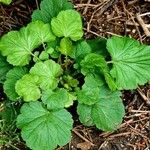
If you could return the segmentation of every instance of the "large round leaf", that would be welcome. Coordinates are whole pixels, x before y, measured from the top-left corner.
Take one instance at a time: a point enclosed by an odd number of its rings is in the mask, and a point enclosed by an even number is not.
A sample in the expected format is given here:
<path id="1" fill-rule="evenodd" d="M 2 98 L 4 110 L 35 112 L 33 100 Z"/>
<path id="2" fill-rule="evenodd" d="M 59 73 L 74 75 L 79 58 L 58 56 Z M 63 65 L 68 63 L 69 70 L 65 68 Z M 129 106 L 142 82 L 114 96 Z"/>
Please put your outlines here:
<path id="1" fill-rule="evenodd" d="M 82 23 L 81 17 L 79 13 L 77 11 L 73 10 L 68 10 L 64 11 L 61 11 L 56 18 L 53 18 L 51 22 L 52 29 L 55 35 L 59 37 L 66 37 L 70 38 L 75 41 L 79 40 L 83 36 Z"/>
<path id="2" fill-rule="evenodd" d="M 142 45 L 137 41 L 133 39 L 126 37 L 113 37 L 107 40 L 107 48 L 112 57 L 112 61 L 111 61 L 113 65 L 111 72 L 111 75 L 115 78 L 117 86 L 119 90 L 126 89 L 134 89 L 138 87 L 138 85 L 142 85 L 149 81 L 150 79 L 150 46 Z"/>
<path id="3" fill-rule="evenodd" d="M 125 113 L 123 104 L 121 98 L 120 99 L 121 93 L 118 91 L 112 92 L 106 85 L 102 85 L 104 86 L 99 87 L 99 97 L 96 102 L 92 105 L 85 104 L 81 104 L 79 100 L 78 109 L 79 119 L 83 124 L 88 126 L 93 124 L 97 126 L 96 127 L 104 131 L 111 131 L 117 129 L 118 127 L 121 123 Z M 85 101 L 89 99 L 89 97 L 85 97 Z"/>
<path id="4" fill-rule="evenodd" d="M 52 33 L 49 24 L 44 24 L 44 23 L 40 21 L 35 21 L 37 22 L 32 22 L 26 27 L 21 28 L 20 31 L 12 31 L 3 36 L 0 41 L 0 51 L 1 51 L 3 56 L 7 56 L 7 61 L 11 64 L 15 66 L 23 66 L 29 64 L 29 62 L 31 59 L 32 51 L 40 45 L 44 43 L 45 42 L 53 41 L 55 40 L 55 36 Z"/>
<path id="5" fill-rule="evenodd" d="M 65 109 L 61 109 L 56 111 L 50 111 L 46 109 L 42 105 L 42 103 L 38 102 L 31 102 L 23 105 L 21 109 L 21 114 L 18 116 L 17 121 L 17 126 L 21 129 L 22 129 L 21 133 L 22 137 L 26 142 L 28 147 L 29 147 L 34 150 L 53 150 L 58 146 L 56 145 L 63 146 L 68 143 L 71 138 L 71 132 L 73 121 L 71 115 Z"/>

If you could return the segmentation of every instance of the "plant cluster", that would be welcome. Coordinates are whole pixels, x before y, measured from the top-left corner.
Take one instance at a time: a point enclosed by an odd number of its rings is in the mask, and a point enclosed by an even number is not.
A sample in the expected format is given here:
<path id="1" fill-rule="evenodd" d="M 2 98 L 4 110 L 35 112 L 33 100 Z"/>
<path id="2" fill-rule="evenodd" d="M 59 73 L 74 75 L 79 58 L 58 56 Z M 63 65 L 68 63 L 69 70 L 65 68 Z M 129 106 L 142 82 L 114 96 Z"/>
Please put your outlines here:
<path id="1" fill-rule="evenodd" d="M 150 46 L 142 45 L 137 41 L 128 37 L 112 37 L 107 39 L 103 38 L 99 38 L 88 40 L 83 39 L 83 28 L 81 15 L 73 9 L 73 5 L 66 0 L 43 0 L 40 5 L 40 9 L 33 12 L 32 17 L 32 21 L 26 27 L 22 27 L 19 31 L 11 31 L 0 38 L 0 81 L 3 86 L 4 91 L 8 98 L 8 101 L 18 102 L 21 106 L 20 113 L 17 117 L 16 122 L 18 128 L 21 129 L 21 135 L 28 147 L 34 150 L 52 150 L 59 146 L 63 146 L 71 140 L 71 130 L 73 126 L 72 114 L 67 109 L 76 102 L 77 104 L 77 112 L 81 123 L 87 126 L 95 126 L 99 129 L 106 131 L 116 130 L 122 121 L 125 113 L 124 106 L 122 102 L 120 90 L 136 89 L 138 85 L 142 85 L 149 81 L 150 77 Z"/>

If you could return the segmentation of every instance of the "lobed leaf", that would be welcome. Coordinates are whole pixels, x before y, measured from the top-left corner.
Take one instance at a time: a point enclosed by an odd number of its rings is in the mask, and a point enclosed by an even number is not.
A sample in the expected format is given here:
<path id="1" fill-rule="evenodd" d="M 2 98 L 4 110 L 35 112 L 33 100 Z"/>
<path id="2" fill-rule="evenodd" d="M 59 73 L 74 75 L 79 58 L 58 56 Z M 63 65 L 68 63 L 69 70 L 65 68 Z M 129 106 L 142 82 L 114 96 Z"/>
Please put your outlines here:
<path id="1" fill-rule="evenodd" d="M 121 95 L 122 94 L 118 91 L 113 92 L 104 85 L 100 87 L 99 88 L 99 96 L 96 102 L 92 105 L 85 104 L 81 104 L 79 100 L 78 108 L 77 113 L 78 111 L 80 121 L 85 125 L 89 126 L 90 125 L 95 124 L 97 128 L 102 130 L 105 131 L 109 131 L 116 130 L 121 123 L 122 121 L 122 119 L 125 113 L 124 108 L 124 106 L 120 97 Z M 85 97 L 85 101 L 88 101 L 89 97 Z"/>
<path id="2" fill-rule="evenodd" d="M 60 53 L 65 55 L 68 56 L 72 56 L 73 52 L 73 46 L 72 41 L 68 38 L 63 38 L 62 40 L 61 38 L 60 45 L 59 51 L 62 52 Z"/>
<path id="3" fill-rule="evenodd" d="M 22 137 L 26 142 L 28 147 L 29 147 L 34 150 L 43 150 L 48 149 L 52 150 L 56 148 L 58 146 L 56 145 L 63 146 L 69 142 L 71 138 L 71 132 L 73 121 L 71 116 L 70 113 L 63 109 L 53 111 L 49 111 L 42 106 L 42 103 L 37 101 L 38 102 L 32 102 L 24 104 L 21 109 L 21 114 L 18 116 L 17 121 L 17 127 L 21 129 L 21 133 Z"/>
<path id="4" fill-rule="evenodd" d="M 94 125 L 92 115 L 92 107 L 91 106 L 79 103 L 77 107 L 77 112 L 79 116 L 79 119 L 81 123 L 87 126 L 91 126 Z"/>
<path id="5" fill-rule="evenodd" d="M 56 63 L 52 60 L 46 60 L 48 61 L 40 62 L 37 63 L 31 68 L 30 73 L 39 77 L 40 83 L 40 85 L 41 89 L 45 90 L 50 89 L 55 89 L 57 87 L 59 80 L 60 79 L 56 79 L 62 74 L 62 70 L 60 65 Z"/>
<path id="6" fill-rule="evenodd" d="M 32 22 L 26 27 L 21 28 L 20 31 L 12 31 L 3 36 L 0 41 L 0 50 L 3 56 L 7 56 L 7 61 L 11 64 L 15 66 L 24 66 L 28 64 L 31 59 L 32 51 L 40 45 L 44 43 L 45 42 L 47 42 L 55 40 L 55 36 L 52 33 L 49 24 L 44 24 L 44 23 L 40 21 L 35 21 L 37 22 Z"/>
<path id="7" fill-rule="evenodd" d="M 150 79 L 150 73 L 149 75 L 150 69 L 150 46 L 142 45 L 137 41 L 133 39 L 126 37 L 121 37 L 123 38 L 117 37 L 113 37 L 107 40 L 107 48 L 110 54 L 111 54 L 113 67 L 112 68 L 110 73 L 115 80 L 117 86 L 119 90 L 126 89 L 126 90 L 130 89 L 134 89 L 138 87 L 138 85 L 142 85 L 149 81 Z"/>
<path id="8" fill-rule="evenodd" d="M 95 76 L 91 74 L 88 74 L 85 78 L 85 82 L 83 86 L 82 85 L 82 90 L 78 91 L 77 94 L 78 101 L 83 104 L 92 105 L 96 103 L 98 101 L 99 97 L 99 91 L 100 93 L 99 87 L 103 85 L 104 83 L 102 79 L 101 78 L 101 77 L 95 75 Z"/>
<path id="9" fill-rule="evenodd" d="M 15 87 L 16 82 L 20 79 L 28 72 L 27 68 L 15 67 L 9 71 L 6 76 L 6 81 L 4 83 L 4 87 L 3 85 L 4 91 L 5 93 L 10 100 L 15 101 L 16 101 L 19 96 L 18 95 L 16 92 Z"/>
<path id="10" fill-rule="evenodd" d="M 82 24 L 81 16 L 80 15 L 77 11 L 73 10 L 64 10 L 66 11 L 61 11 L 56 18 L 53 18 L 51 22 L 52 30 L 56 36 L 61 37 L 71 38 L 74 41 L 80 40 L 81 39 L 83 35 Z"/>
<path id="11" fill-rule="evenodd" d="M 114 81 L 110 74 L 110 71 L 108 66 L 107 63 L 102 55 L 100 55 L 93 53 L 88 54 L 80 63 L 82 68 L 82 73 L 86 75 L 86 74 L 94 72 L 96 72 L 101 75 L 102 74 L 103 74 L 108 85 L 111 90 L 116 90 L 116 86 Z"/>
<path id="12" fill-rule="evenodd" d="M 21 78 L 21 79 L 17 81 L 15 88 L 15 89 L 19 96 L 23 97 L 23 100 L 27 102 L 34 101 L 38 100 L 41 96 L 41 92 L 39 88 L 39 77 L 31 74 L 27 74 L 25 75 Z"/>
<path id="13" fill-rule="evenodd" d="M 33 12 L 32 17 L 32 21 L 40 20 L 44 22 L 45 23 L 49 23 L 53 17 L 56 17 L 59 13 L 59 12 L 63 10 L 72 9 L 73 7 L 73 5 L 69 2 L 67 1 L 69 0 L 43 0 L 40 5 L 40 9 L 38 11 L 38 9 L 34 11 Z"/>
<path id="14" fill-rule="evenodd" d="M 46 91 L 42 93 L 42 98 L 41 98 L 44 104 L 46 104 L 48 108 L 48 109 L 52 110 L 50 109 L 57 109 L 64 108 L 66 103 L 69 101 L 69 96 L 68 92 L 64 89 L 57 89 L 54 91 L 53 92 L 50 88 L 50 90 L 46 90 Z"/>

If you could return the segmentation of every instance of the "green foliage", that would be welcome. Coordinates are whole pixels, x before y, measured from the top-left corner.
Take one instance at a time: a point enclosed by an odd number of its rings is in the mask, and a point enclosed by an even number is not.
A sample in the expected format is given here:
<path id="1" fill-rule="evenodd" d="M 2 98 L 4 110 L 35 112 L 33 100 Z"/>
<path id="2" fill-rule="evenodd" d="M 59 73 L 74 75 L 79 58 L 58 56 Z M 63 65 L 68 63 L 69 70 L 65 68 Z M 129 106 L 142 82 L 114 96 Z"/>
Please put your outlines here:
<path id="1" fill-rule="evenodd" d="M 71 40 L 68 39 L 70 38 L 63 38 L 60 43 L 60 48 L 59 49 L 62 55 L 63 54 L 67 56 L 71 56 L 73 52 L 73 45 Z"/>
<path id="2" fill-rule="evenodd" d="M 117 91 L 115 92 L 110 91 L 110 89 L 104 85 L 99 88 L 99 97 L 95 104 L 93 100 L 93 105 L 83 104 L 79 103 L 78 110 L 79 118 L 83 124 L 88 125 L 88 126 L 94 124 L 95 124 L 97 128 L 101 129 L 104 131 L 111 131 L 116 129 L 122 121 L 122 117 L 125 115 L 124 108 L 121 98 L 120 99 L 121 93 Z M 84 102 L 88 100 L 86 99 L 84 99 Z M 86 111 L 86 116 L 85 114 Z"/>
<path id="3" fill-rule="evenodd" d="M 82 38 L 83 35 L 82 22 L 80 14 L 77 11 L 73 10 L 68 10 L 64 11 L 61 11 L 56 18 L 53 18 L 51 22 L 52 29 L 55 35 L 59 37 L 67 37 L 72 39 L 70 40 L 76 41 Z"/>
<path id="4" fill-rule="evenodd" d="M 58 15 L 60 11 L 70 9 L 74 8 L 73 7 L 73 5 L 69 2 L 67 1 L 69 0 L 43 0 L 40 5 L 40 9 L 39 10 L 35 10 L 32 15 L 32 21 L 40 20 L 44 22 L 45 23 L 49 23 L 52 19 L 52 18 L 57 16 Z"/>
<path id="5" fill-rule="evenodd" d="M 11 0 L 0 0 L 0 4 L 1 3 L 8 5 L 13 1 Z"/>
<path id="6" fill-rule="evenodd" d="M 4 91 L 9 99 L 21 104 L 21 113 L 17 118 L 17 125 L 21 132 L 21 136 L 26 142 L 28 147 L 37 150 L 54 149 L 58 146 L 62 146 L 68 143 L 71 138 L 71 131 L 73 122 L 71 115 L 66 109 L 72 105 L 75 107 L 74 100 L 78 104 L 77 109 L 79 119 L 84 125 L 91 126 L 95 125 L 99 130 L 108 131 L 116 130 L 121 123 L 125 113 L 123 104 L 121 98 L 121 92 L 117 90 L 134 89 L 150 80 L 149 70 L 150 62 L 150 46 L 142 45 L 134 39 L 126 37 L 112 37 L 108 39 L 100 38 L 89 40 L 82 39 L 83 34 L 82 19 L 79 13 L 72 9 L 71 3 L 66 0 L 43 0 L 40 6 L 40 10 L 35 10 L 32 16 L 33 21 L 18 31 L 12 31 L 0 38 L 0 50 L 2 57 L 0 54 L 0 81 L 3 85 Z M 5 59 L 3 56 L 7 56 L 7 62 Z"/>
<path id="7" fill-rule="evenodd" d="M 9 71 L 6 76 L 6 81 L 4 83 L 4 91 L 10 100 L 15 101 L 16 101 L 19 96 L 18 95 L 16 92 L 15 87 L 16 82 L 21 78 L 27 73 L 27 68 L 15 67 Z"/>
<path id="8" fill-rule="evenodd" d="M 1 109 L 0 114 L 0 144 L 1 148 L 4 147 L 8 149 L 17 149 L 17 148 L 14 143 L 14 142 L 18 142 L 19 144 L 20 140 L 19 137 L 20 133 L 15 132 L 17 131 L 16 122 L 16 118 L 18 114 L 18 106 L 14 106 L 16 105 L 14 104 L 10 101 L 3 101 L 5 102 L 1 102 L 0 111 Z"/>
<path id="9" fill-rule="evenodd" d="M 58 88 L 60 89 L 54 90 L 56 91 L 49 90 L 45 91 L 42 95 L 42 98 L 41 98 L 43 102 L 43 103 L 47 105 L 47 108 L 52 109 L 59 109 L 64 108 L 66 104 L 69 100 L 69 93 L 64 89 Z"/>
<path id="10" fill-rule="evenodd" d="M 31 74 L 28 74 L 24 75 L 21 79 L 17 81 L 15 88 L 17 93 L 18 93 L 19 96 L 23 97 L 24 101 L 30 102 L 28 101 L 34 101 L 38 100 L 41 96 L 41 92 L 38 85 L 39 85 L 40 80 L 39 77 Z"/>
<path id="11" fill-rule="evenodd" d="M 39 80 L 41 89 L 45 90 L 48 89 L 54 89 L 56 88 L 59 81 L 60 80 L 56 78 L 58 77 L 62 74 L 62 70 L 60 65 L 56 63 L 52 60 L 48 60 L 44 62 L 39 62 L 37 63 L 31 68 L 30 73 L 37 76 L 38 78 L 39 76 Z"/>
<path id="12" fill-rule="evenodd" d="M 0 83 L 3 83 L 4 79 L 5 80 L 7 72 L 11 69 L 11 65 L 9 65 L 9 64 L 4 57 L 0 54 Z"/>
<path id="13" fill-rule="evenodd" d="M 52 109 L 48 110 L 44 107 L 43 106 L 41 102 L 31 102 L 23 105 L 21 109 L 21 114 L 18 116 L 17 121 L 17 126 L 22 129 L 22 136 L 24 140 L 26 140 L 27 145 L 32 149 L 35 150 L 43 150 L 48 149 L 52 150 L 56 148 L 58 146 L 56 145 L 62 146 L 68 143 L 71 137 L 71 132 L 73 121 L 69 112 L 68 112 L 64 109 L 54 110 Z M 35 113 L 30 113 L 33 112 Z"/>
<path id="14" fill-rule="evenodd" d="M 7 56 L 7 61 L 11 64 L 15 66 L 23 66 L 28 65 L 31 59 L 31 55 L 33 55 L 32 51 L 40 45 L 44 43 L 45 42 L 53 41 L 55 40 L 55 36 L 52 33 L 50 29 L 50 25 L 48 24 L 44 24 L 44 23 L 40 21 L 35 21 L 37 22 L 32 22 L 26 27 L 20 29 L 22 30 L 18 31 L 12 31 L 2 37 L 0 41 L 0 49 L 3 56 Z"/>
<path id="15" fill-rule="evenodd" d="M 102 73 L 103 74 L 108 85 L 111 90 L 115 90 L 116 88 L 116 86 L 114 82 L 112 76 L 111 78 L 109 71 L 110 73 L 109 68 L 106 61 L 105 60 L 103 56 L 93 53 L 88 54 L 81 62 L 81 65 L 83 69 L 82 68 L 82 73 L 85 75 L 89 73 L 96 72 Z"/>
<path id="16" fill-rule="evenodd" d="M 138 85 L 142 85 L 149 81 L 150 77 L 150 73 L 149 75 L 150 69 L 149 70 L 150 60 L 150 46 L 142 45 L 137 41 L 133 39 L 126 37 L 118 38 L 120 37 L 113 37 L 110 39 L 108 39 L 107 44 L 107 48 L 112 58 L 112 61 L 113 67 L 111 71 L 111 75 L 115 78 L 117 86 L 119 90 L 126 89 L 135 89 Z"/>

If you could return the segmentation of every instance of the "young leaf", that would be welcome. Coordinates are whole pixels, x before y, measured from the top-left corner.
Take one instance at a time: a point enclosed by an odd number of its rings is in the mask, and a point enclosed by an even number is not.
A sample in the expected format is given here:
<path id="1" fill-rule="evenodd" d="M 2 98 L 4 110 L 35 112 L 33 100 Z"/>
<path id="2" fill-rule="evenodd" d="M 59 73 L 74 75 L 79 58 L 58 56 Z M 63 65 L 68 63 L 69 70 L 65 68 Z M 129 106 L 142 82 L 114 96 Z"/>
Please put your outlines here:
<path id="1" fill-rule="evenodd" d="M 21 28 L 21 30 L 19 31 L 12 31 L 3 36 L 0 41 L 0 49 L 2 53 L 3 56 L 7 56 L 7 61 L 11 64 L 15 66 L 23 66 L 29 64 L 29 62 L 31 58 L 32 51 L 40 45 L 44 43 L 45 42 L 47 42 L 55 40 L 55 36 L 52 33 L 49 24 L 44 24 L 44 23 L 40 21 L 35 21 L 37 22 L 32 22 L 26 27 Z"/>
<path id="2" fill-rule="evenodd" d="M 42 60 L 48 60 L 49 59 L 49 55 L 46 51 L 42 51 L 40 55 L 39 54 L 39 59 Z"/>
<path id="3" fill-rule="evenodd" d="M 82 22 L 80 14 L 77 11 L 73 10 L 67 10 L 65 11 L 61 11 L 56 18 L 53 18 L 51 22 L 52 29 L 55 35 L 59 37 L 66 37 L 70 38 L 74 41 L 76 41 L 82 38 L 83 34 L 82 26 Z"/>
<path id="4" fill-rule="evenodd" d="M 39 20 L 43 21 L 45 23 L 49 23 L 53 17 L 56 17 L 60 11 L 70 9 L 74 8 L 73 7 L 73 5 L 69 2 L 67 1 L 69 0 L 43 0 L 40 5 L 40 10 L 35 10 L 32 15 L 32 21 Z"/>
<path id="5" fill-rule="evenodd" d="M 92 117 L 92 107 L 88 105 L 82 104 L 79 103 L 77 107 L 77 114 L 78 112 L 80 122 L 87 126 L 91 126 L 94 125 Z"/>
<path id="6" fill-rule="evenodd" d="M 24 104 L 21 109 L 21 114 L 18 116 L 17 121 L 17 126 L 22 130 L 21 133 L 22 137 L 26 142 L 28 147 L 29 147 L 34 150 L 52 150 L 54 149 L 58 146 L 56 145 L 63 146 L 69 142 L 71 138 L 71 132 L 73 121 L 71 116 L 69 112 L 68 112 L 64 109 L 49 111 L 44 108 L 41 103 L 37 101 L 38 102 L 32 102 Z"/>
<path id="7" fill-rule="evenodd" d="M 150 79 L 150 46 L 142 45 L 137 41 L 133 39 L 126 37 L 113 37 L 107 40 L 107 48 L 112 58 L 113 67 L 111 71 L 112 78 L 113 77 L 114 77 L 116 81 L 116 84 L 119 90 L 126 89 L 134 89 L 138 87 L 138 85 L 142 85 L 149 81 Z"/>
<path id="8" fill-rule="evenodd" d="M 11 65 L 8 63 L 4 57 L 0 55 L 0 83 L 1 83 L 5 80 L 7 72 L 11 69 Z"/>
<path id="9" fill-rule="evenodd" d="M 7 73 L 6 77 L 6 81 L 4 83 L 4 91 L 9 98 L 10 100 L 15 101 L 16 101 L 19 96 L 18 95 L 15 90 L 15 86 L 16 82 L 24 76 L 28 71 L 26 68 L 16 67 L 12 69 Z"/>
<path id="10" fill-rule="evenodd" d="M 62 70 L 60 65 L 56 63 L 52 60 L 48 60 L 44 62 L 39 62 L 37 63 L 31 68 L 30 73 L 39 77 L 40 81 L 40 87 L 44 90 L 50 89 L 54 89 L 56 88 L 59 81 L 57 78 L 58 77 L 62 74 Z"/>
<path id="11" fill-rule="evenodd" d="M 80 41 L 78 42 L 77 42 L 76 46 L 75 55 L 75 59 L 78 63 L 82 62 L 80 61 L 84 59 L 83 58 L 88 54 L 91 53 L 91 48 L 87 42 L 85 41 Z"/>
<path id="12" fill-rule="evenodd" d="M 61 53 L 62 54 L 66 55 L 67 56 L 71 56 L 73 53 L 73 48 L 72 41 L 68 38 L 63 38 L 60 43 L 60 47 L 59 50 Z"/>
<path id="13" fill-rule="evenodd" d="M 55 39 L 57 40 L 50 42 L 47 43 L 46 51 L 49 55 L 50 54 L 51 57 L 54 58 L 59 58 L 59 57 L 61 54 L 59 50 L 58 49 L 60 43 L 60 39 L 58 38 Z"/>
<path id="14" fill-rule="evenodd" d="M 42 93 L 42 98 L 41 98 L 44 104 L 46 104 L 48 108 L 48 109 L 52 110 L 50 109 L 57 109 L 64 108 L 66 103 L 69 101 L 69 96 L 68 92 L 64 89 L 57 89 L 54 91 L 53 92 L 50 88 L 50 90 L 46 90 L 46 91 Z"/>
<path id="15" fill-rule="evenodd" d="M 90 74 L 85 77 L 85 82 L 83 86 L 82 85 L 82 90 L 78 91 L 77 93 L 77 97 L 79 102 L 84 104 L 91 105 L 95 104 L 99 99 L 99 91 L 100 93 L 99 87 L 103 85 L 104 83 L 102 79 L 101 78 L 101 77 L 94 75 Z"/>
<path id="16" fill-rule="evenodd" d="M 109 70 L 109 68 L 103 56 L 93 53 L 88 54 L 80 63 L 82 68 L 82 73 L 86 75 L 87 74 L 91 72 L 92 74 L 93 70 L 94 70 L 100 74 L 102 73 L 103 74 L 108 85 L 111 90 L 115 90 L 116 88 L 116 87 L 115 83 L 113 79 L 110 75 Z M 92 73 L 91 71 L 92 69 Z"/>
<path id="17" fill-rule="evenodd" d="M 27 102 L 31 101 L 35 101 L 39 99 L 41 96 L 41 92 L 39 88 L 39 77 L 31 74 L 27 74 L 25 75 L 21 78 L 21 79 L 17 81 L 15 88 L 17 93 L 18 93 L 19 96 L 23 97 L 23 100 Z"/>
<path id="18" fill-rule="evenodd" d="M 104 131 L 109 131 L 117 129 L 117 128 L 122 121 L 122 119 L 125 113 L 123 104 L 121 98 L 120 99 L 121 93 L 117 91 L 113 92 L 104 85 L 99 88 L 99 97 L 97 102 L 92 105 L 79 104 L 78 109 L 79 118 L 80 120 L 83 124 L 88 126 L 91 123 L 96 125 L 96 127 Z M 86 99 L 89 99 L 89 97 L 86 97 Z M 85 111 L 87 112 L 85 115 Z"/>

